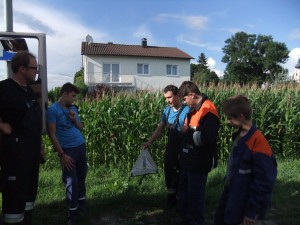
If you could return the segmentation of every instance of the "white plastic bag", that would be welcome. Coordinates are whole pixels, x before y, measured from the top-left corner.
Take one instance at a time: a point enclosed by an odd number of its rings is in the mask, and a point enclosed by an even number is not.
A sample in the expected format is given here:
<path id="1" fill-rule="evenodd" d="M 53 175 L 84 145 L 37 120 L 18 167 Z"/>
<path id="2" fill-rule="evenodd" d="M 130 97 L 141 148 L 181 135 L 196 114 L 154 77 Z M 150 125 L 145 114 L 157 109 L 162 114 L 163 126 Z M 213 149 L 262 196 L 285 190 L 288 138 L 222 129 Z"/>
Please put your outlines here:
<path id="1" fill-rule="evenodd" d="M 157 173 L 158 171 L 157 167 L 150 154 L 148 150 L 146 149 L 142 149 L 142 150 L 132 169 L 131 168 L 130 176 L 137 176 L 149 174 L 153 173 Z"/>

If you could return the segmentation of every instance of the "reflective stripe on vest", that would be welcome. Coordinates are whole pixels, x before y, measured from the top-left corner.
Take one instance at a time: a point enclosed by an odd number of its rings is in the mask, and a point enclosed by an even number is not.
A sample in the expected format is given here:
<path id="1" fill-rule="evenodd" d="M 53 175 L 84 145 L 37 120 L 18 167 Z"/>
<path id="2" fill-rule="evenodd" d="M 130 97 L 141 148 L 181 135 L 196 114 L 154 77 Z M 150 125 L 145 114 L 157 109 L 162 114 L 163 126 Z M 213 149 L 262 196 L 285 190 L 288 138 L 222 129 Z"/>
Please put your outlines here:
<path id="1" fill-rule="evenodd" d="M 24 217 L 24 213 L 19 213 L 21 214 L 4 214 L 4 223 L 12 224 L 21 222 L 22 220 L 23 222 Z"/>
<path id="2" fill-rule="evenodd" d="M 70 206 L 69 211 L 75 211 L 79 208 L 77 207 L 75 207 L 71 208 Z"/>
<path id="3" fill-rule="evenodd" d="M 169 194 L 176 194 L 176 189 L 172 188 L 167 188 L 168 195 Z"/>

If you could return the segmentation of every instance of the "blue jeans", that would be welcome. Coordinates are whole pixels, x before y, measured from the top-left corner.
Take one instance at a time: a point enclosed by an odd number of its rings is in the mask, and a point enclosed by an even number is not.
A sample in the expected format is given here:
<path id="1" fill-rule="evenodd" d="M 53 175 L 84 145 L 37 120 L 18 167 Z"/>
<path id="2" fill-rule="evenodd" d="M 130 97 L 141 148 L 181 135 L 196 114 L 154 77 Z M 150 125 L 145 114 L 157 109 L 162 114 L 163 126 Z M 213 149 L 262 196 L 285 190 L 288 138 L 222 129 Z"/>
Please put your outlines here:
<path id="1" fill-rule="evenodd" d="M 85 183 L 87 172 L 87 163 L 86 150 L 86 146 L 87 145 L 83 144 L 76 147 L 72 148 L 63 149 L 65 153 L 73 159 L 74 163 L 72 170 L 62 169 L 62 179 L 66 186 L 66 197 L 68 205 L 70 215 L 76 215 L 78 207 L 84 207 L 85 202 L 86 198 L 86 187 Z"/>
<path id="2" fill-rule="evenodd" d="M 191 225 L 204 225 L 205 198 L 205 188 L 207 180 L 208 172 L 192 172 L 182 171 L 180 175 L 179 181 L 178 192 L 178 206 L 180 211 L 183 215 L 186 221 Z"/>

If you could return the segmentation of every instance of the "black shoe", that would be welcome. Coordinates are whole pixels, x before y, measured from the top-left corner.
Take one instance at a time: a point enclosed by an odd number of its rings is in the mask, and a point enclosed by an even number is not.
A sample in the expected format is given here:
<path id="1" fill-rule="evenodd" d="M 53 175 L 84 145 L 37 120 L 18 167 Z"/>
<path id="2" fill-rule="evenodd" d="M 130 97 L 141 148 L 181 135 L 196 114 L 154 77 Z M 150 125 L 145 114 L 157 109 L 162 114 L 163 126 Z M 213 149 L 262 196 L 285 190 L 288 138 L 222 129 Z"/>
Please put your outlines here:
<path id="1" fill-rule="evenodd" d="M 67 225 L 77 225 L 77 220 L 75 216 L 71 216 L 73 217 L 69 217 L 67 223 Z"/>
<path id="2" fill-rule="evenodd" d="M 87 213 L 87 211 L 85 207 L 79 207 L 77 211 L 78 216 L 81 217 L 85 216 Z"/>
<path id="3" fill-rule="evenodd" d="M 168 194 L 167 197 L 166 205 L 166 209 L 171 210 L 176 210 L 177 208 L 177 203 L 176 194 Z"/>

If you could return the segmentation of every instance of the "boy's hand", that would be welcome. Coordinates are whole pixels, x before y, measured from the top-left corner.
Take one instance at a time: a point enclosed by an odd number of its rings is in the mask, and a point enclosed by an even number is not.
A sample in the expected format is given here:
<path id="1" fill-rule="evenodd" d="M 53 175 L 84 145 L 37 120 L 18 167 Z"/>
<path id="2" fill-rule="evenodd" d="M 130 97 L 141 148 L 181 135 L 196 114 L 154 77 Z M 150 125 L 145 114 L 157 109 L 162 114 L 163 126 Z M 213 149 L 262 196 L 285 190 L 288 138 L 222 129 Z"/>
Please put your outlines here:
<path id="1" fill-rule="evenodd" d="M 76 122 L 76 113 L 74 111 L 70 110 L 68 114 L 68 115 L 72 122 Z"/>
<path id="2" fill-rule="evenodd" d="M 73 166 L 74 166 L 74 162 L 71 157 L 66 154 L 64 154 L 61 156 L 62 164 L 63 169 L 65 169 L 69 171 L 72 170 Z"/>

